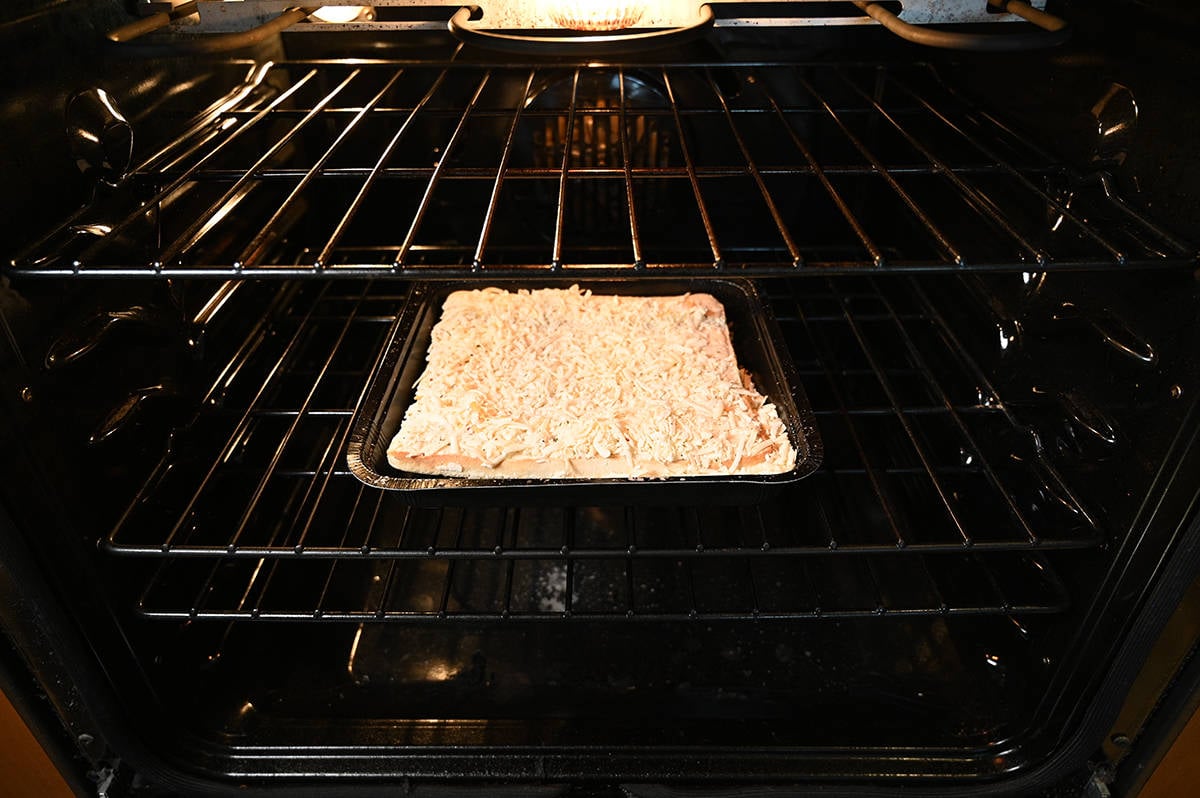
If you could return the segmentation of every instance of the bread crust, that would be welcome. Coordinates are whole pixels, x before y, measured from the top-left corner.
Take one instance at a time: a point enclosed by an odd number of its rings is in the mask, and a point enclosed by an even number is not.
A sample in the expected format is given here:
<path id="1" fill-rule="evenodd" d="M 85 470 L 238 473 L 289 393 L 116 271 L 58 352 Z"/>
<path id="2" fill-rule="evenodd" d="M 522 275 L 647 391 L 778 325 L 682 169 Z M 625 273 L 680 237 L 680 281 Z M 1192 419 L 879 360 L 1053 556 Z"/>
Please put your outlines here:
<path id="1" fill-rule="evenodd" d="M 391 466 L 403 471 L 431 475 L 453 476 L 476 479 L 556 479 L 661 478 L 696 475 L 685 462 L 665 463 L 635 458 L 632 466 L 626 461 L 609 458 L 571 458 L 539 460 L 511 456 L 495 466 L 489 466 L 478 459 L 460 455 L 446 455 L 411 456 L 388 449 L 388 461 Z M 753 458 L 744 458 L 740 474 L 764 473 L 753 469 L 763 464 L 765 456 L 759 455 Z"/>

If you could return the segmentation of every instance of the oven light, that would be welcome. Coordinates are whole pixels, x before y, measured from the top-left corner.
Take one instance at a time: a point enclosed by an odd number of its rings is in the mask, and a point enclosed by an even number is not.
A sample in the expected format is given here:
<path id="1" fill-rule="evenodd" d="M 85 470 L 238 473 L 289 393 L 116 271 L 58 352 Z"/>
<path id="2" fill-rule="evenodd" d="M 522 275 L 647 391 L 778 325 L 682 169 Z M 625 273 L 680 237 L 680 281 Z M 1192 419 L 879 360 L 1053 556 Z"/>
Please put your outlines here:
<path id="1" fill-rule="evenodd" d="M 373 9 L 369 6 L 327 6 L 318 8 L 310 17 L 319 21 L 329 23 L 346 23 L 372 19 L 374 15 Z"/>
<path id="2" fill-rule="evenodd" d="M 564 28 L 576 30 L 595 31 L 617 30 L 635 25 L 645 13 L 645 4 L 639 0 L 550 0 L 550 15 L 554 22 Z"/>

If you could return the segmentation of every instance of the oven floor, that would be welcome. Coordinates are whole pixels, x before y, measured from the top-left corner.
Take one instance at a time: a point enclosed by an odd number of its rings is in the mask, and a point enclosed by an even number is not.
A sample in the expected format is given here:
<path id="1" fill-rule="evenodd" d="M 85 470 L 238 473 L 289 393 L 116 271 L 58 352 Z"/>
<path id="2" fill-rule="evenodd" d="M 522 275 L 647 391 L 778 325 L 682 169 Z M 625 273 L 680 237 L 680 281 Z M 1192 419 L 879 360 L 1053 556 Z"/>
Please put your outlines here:
<path id="1" fill-rule="evenodd" d="M 972 748 L 993 744 L 1017 729 L 1012 724 L 1027 713 L 1047 669 L 1035 667 L 1021 636 L 1029 632 L 1009 619 L 917 619 L 805 624 L 555 624 L 514 628 L 410 627 L 384 625 L 314 628 L 288 625 L 222 628 L 193 627 L 183 634 L 174 656 L 156 667 L 173 712 L 191 718 L 194 732 L 234 745 L 342 744 L 433 745 L 619 745 L 906 746 Z M 197 688 L 184 694 L 170 688 L 183 679 Z"/>

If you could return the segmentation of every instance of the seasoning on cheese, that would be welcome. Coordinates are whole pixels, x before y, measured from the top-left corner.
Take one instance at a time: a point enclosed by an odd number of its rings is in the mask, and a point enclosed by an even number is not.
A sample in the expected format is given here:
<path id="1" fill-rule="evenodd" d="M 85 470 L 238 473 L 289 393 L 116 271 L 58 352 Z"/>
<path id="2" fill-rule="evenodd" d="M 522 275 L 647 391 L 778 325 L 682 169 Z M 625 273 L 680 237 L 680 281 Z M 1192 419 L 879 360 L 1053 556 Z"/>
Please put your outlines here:
<path id="1" fill-rule="evenodd" d="M 710 295 L 642 296 L 600 295 L 573 286 L 567 289 L 455 291 L 446 298 L 440 319 L 432 330 L 426 368 L 416 384 L 416 395 L 387 451 L 391 466 L 410 472 L 498 478 L 617 478 L 784 473 L 794 468 L 796 455 L 775 407 L 753 388 L 749 375 L 738 369 L 721 304 Z"/>

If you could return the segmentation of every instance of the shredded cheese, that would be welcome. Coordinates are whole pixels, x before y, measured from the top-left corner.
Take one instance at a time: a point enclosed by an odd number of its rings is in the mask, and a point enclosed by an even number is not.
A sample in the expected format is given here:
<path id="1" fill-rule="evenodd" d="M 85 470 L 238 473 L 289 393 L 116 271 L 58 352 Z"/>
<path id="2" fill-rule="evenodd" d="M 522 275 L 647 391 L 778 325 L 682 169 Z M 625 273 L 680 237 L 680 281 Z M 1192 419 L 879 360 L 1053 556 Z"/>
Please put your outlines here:
<path id="1" fill-rule="evenodd" d="M 738 368 L 721 304 L 710 295 L 644 296 L 602 295 L 572 288 L 507 291 L 495 288 L 454 292 L 445 299 L 441 318 L 432 330 L 425 371 L 416 383 L 416 394 L 387 453 L 392 466 L 408 471 L 494 477 L 623 478 L 786 472 L 794 468 L 796 455 L 776 409 Z"/>

